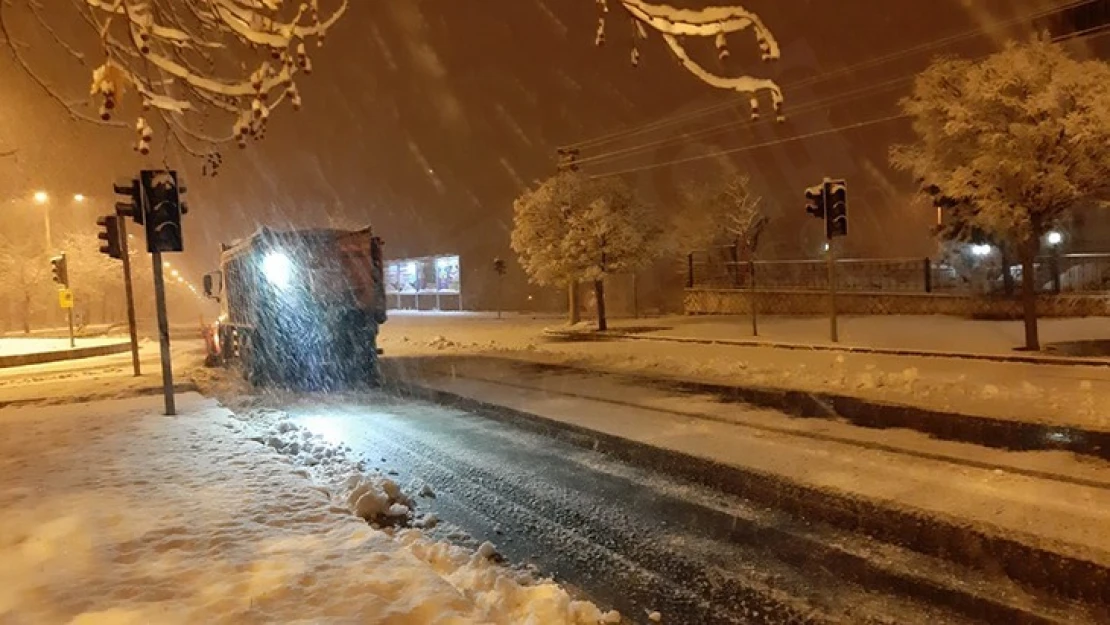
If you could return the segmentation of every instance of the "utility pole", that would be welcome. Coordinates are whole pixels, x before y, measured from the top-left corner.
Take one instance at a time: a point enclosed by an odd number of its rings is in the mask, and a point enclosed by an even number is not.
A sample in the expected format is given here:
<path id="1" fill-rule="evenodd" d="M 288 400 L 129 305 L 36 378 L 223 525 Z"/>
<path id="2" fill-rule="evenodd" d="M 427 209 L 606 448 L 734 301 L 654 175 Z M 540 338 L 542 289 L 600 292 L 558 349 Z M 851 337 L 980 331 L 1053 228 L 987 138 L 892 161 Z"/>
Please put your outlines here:
<path id="1" fill-rule="evenodd" d="M 494 271 L 497 275 L 497 318 L 502 319 L 503 298 L 503 281 L 507 268 L 506 263 L 499 257 L 494 259 L 493 264 Z"/>
<path id="2" fill-rule="evenodd" d="M 170 342 L 168 320 L 165 302 L 165 291 L 163 271 L 162 256 L 160 252 L 152 252 L 152 258 L 153 278 L 155 294 L 157 319 L 163 381 L 163 390 L 166 416 L 172 416 L 176 414 L 173 377 L 170 349 Z"/>
<path id="3" fill-rule="evenodd" d="M 825 178 L 821 185 L 806 188 L 805 197 L 807 202 L 806 211 L 809 215 L 823 220 L 825 224 L 825 249 L 828 272 L 830 330 L 830 338 L 833 343 L 838 342 L 837 304 L 836 300 L 837 290 L 836 253 L 835 238 L 847 236 L 848 230 L 847 205 L 847 185 L 845 180 Z"/>
<path id="4" fill-rule="evenodd" d="M 165 414 L 171 416 L 176 414 L 168 318 L 166 307 L 162 252 L 183 252 L 181 219 L 188 209 L 181 197 L 185 192 L 185 188 L 179 184 L 177 173 L 171 170 L 141 170 L 139 177 L 126 184 L 114 184 L 115 193 L 128 196 L 130 201 L 116 204 L 117 216 L 130 216 L 139 224 L 145 226 L 148 252 L 151 253 L 161 360 Z"/>
<path id="5" fill-rule="evenodd" d="M 559 148 L 556 150 L 557 156 L 557 171 L 561 172 L 570 171 L 575 172 L 579 171 L 578 159 L 581 151 L 577 148 Z M 568 284 L 568 296 L 569 318 L 568 320 L 571 325 L 577 324 L 580 320 L 579 286 L 576 280 L 571 278 Z"/>
<path id="6" fill-rule="evenodd" d="M 137 327 L 129 252 L 129 245 L 126 222 L 122 215 L 118 215 L 119 219 L 119 233 L 126 301 L 134 376 L 139 377 L 141 373 L 137 335 Z"/>
<path id="7" fill-rule="evenodd" d="M 75 347 L 74 321 L 73 310 L 74 300 L 68 277 L 68 264 L 65 252 L 61 252 L 60 255 L 51 258 L 50 260 L 52 267 L 53 277 L 53 281 L 59 285 L 59 305 L 68 311 L 69 340 L 71 349 Z"/>
<path id="8" fill-rule="evenodd" d="M 133 217 L 139 224 L 143 223 L 141 194 L 139 189 L 137 180 L 133 180 L 128 184 L 114 184 L 113 189 L 116 194 L 124 195 L 128 201 L 115 203 L 115 210 L 117 218 L 118 241 L 119 253 L 123 266 L 125 292 L 134 376 L 141 376 L 141 369 L 138 348 L 136 315 L 135 311 L 128 238 L 126 223 L 126 217 Z"/>
<path id="9" fill-rule="evenodd" d="M 838 329 L 837 306 L 836 298 L 837 290 L 836 257 L 834 241 L 831 237 L 826 239 L 826 251 L 828 267 L 829 300 L 830 308 L 830 338 L 833 343 L 838 343 Z"/>

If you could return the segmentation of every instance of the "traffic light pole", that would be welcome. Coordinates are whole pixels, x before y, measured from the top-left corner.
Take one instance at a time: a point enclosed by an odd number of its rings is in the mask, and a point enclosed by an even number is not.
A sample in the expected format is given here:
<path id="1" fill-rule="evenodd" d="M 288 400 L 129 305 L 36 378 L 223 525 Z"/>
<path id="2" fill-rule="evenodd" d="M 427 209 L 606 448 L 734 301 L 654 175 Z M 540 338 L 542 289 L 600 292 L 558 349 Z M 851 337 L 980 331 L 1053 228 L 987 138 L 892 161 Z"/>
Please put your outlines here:
<path id="1" fill-rule="evenodd" d="M 137 377 L 141 375 L 138 345 L 136 320 L 129 253 L 129 246 L 126 225 L 126 220 L 123 215 L 119 215 L 118 226 L 119 241 L 123 271 L 130 340 L 134 375 Z"/>
<path id="2" fill-rule="evenodd" d="M 75 342 L 74 317 L 73 309 L 72 307 L 68 309 L 68 320 L 69 332 L 70 348 L 76 348 Z"/>
<path id="3" fill-rule="evenodd" d="M 838 337 L 837 300 L 836 302 L 837 290 L 836 251 L 834 238 L 828 236 L 826 244 L 828 248 L 827 253 L 828 273 L 830 317 L 830 338 L 832 343 L 838 343 Z"/>
<path id="4" fill-rule="evenodd" d="M 165 414 L 170 417 L 176 414 L 170 346 L 169 328 L 166 307 L 162 257 L 161 252 L 151 252 L 153 267 L 153 276 L 155 292 L 157 318 L 159 337 L 165 406 Z"/>

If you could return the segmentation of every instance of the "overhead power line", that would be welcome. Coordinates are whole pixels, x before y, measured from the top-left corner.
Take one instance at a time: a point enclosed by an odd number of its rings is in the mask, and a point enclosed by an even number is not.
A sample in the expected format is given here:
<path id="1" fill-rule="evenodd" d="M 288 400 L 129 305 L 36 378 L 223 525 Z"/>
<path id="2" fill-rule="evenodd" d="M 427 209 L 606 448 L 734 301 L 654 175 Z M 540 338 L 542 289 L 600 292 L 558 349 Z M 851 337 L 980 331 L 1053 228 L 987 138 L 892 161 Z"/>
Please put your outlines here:
<path id="1" fill-rule="evenodd" d="M 759 143 L 719 150 L 707 153 L 677 159 L 598 174 L 590 176 L 595 178 L 605 176 L 621 175 L 654 169 L 749 151 L 856 129 L 902 119 L 909 116 L 904 113 L 900 113 L 826 129 Z M 1101 36 L 1110 32 L 1110 24 L 1103 24 L 1052 38 L 1055 43 L 1074 39 Z"/>
<path id="2" fill-rule="evenodd" d="M 1072 0 L 1058 5 L 1007 19 L 987 27 L 978 27 L 879 56 L 851 65 L 828 71 L 784 86 L 785 91 L 815 84 L 850 73 L 884 64 L 890 61 L 938 48 L 978 36 L 990 30 L 1032 21 L 1078 7 L 1102 1 L 1098 0 Z M 712 114 L 748 102 L 748 97 L 735 97 L 695 110 L 676 113 L 644 124 L 610 132 L 602 135 L 563 146 L 563 148 L 587 148 L 640 135 L 665 127 Z M 1072 38 L 1080 35 L 1074 33 L 1065 37 Z"/>
<path id="3" fill-rule="evenodd" d="M 644 144 L 639 144 L 603 153 L 575 159 L 578 164 L 621 159 L 653 148 L 675 142 L 680 142 L 712 135 L 728 129 L 738 129 L 750 127 L 760 124 L 762 120 L 742 119 L 727 122 L 681 135 L 664 138 Z M 911 83 L 914 76 L 900 76 L 900 77 L 846 92 L 810 101 L 793 110 L 791 119 L 813 112 L 820 112 L 828 107 L 875 95 Z M 779 123 L 769 119 L 765 124 L 776 124 Z"/>

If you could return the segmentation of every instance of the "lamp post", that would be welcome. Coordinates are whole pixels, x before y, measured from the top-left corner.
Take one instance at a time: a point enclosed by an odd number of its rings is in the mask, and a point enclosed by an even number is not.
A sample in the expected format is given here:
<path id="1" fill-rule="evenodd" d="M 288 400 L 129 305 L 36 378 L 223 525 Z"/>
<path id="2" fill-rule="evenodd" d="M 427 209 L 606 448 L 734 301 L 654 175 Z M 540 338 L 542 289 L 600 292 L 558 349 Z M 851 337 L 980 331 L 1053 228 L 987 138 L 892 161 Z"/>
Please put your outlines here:
<path id="1" fill-rule="evenodd" d="M 46 248 L 48 254 L 52 251 L 53 247 L 52 242 L 51 227 L 49 205 L 49 195 L 44 191 L 34 191 L 33 198 L 34 202 L 43 207 L 44 222 L 45 226 Z"/>

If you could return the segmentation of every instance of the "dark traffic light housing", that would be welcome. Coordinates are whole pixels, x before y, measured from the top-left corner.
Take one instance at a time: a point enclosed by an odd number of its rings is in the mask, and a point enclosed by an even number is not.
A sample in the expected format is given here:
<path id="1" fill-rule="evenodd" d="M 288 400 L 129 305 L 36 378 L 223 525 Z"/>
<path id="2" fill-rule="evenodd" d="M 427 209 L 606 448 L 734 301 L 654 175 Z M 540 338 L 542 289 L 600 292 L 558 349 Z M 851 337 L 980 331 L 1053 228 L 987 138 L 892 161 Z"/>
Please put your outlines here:
<path id="1" fill-rule="evenodd" d="M 68 288 L 68 271 L 65 253 L 64 252 L 59 255 L 51 258 L 50 262 L 52 266 L 52 278 L 55 283 L 64 288 Z"/>
<path id="2" fill-rule="evenodd" d="M 811 216 L 820 219 L 824 219 L 825 215 L 825 208 L 824 185 L 820 185 L 807 188 L 805 192 L 806 204 L 806 212 Z"/>
<path id="3" fill-rule="evenodd" d="M 848 222 L 847 187 L 846 180 L 840 180 L 826 180 L 824 184 L 825 189 L 826 229 L 827 238 L 831 239 L 837 237 L 848 236 Z"/>
<path id="4" fill-rule="evenodd" d="M 821 185 L 810 187 L 805 190 L 806 206 L 806 212 L 811 216 L 825 221 L 827 239 L 846 236 L 848 232 L 847 182 L 842 179 L 830 179 L 826 178 Z"/>
<path id="5" fill-rule="evenodd" d="M 126 200 L 115 204 L 116 214 L 125 217 L 131 217 L 138 225 L 144 225 L 144 214 L 140 184 L 138 179 L 132 179 L 126 184 L 117 183 L 113 184 L 114 192 L 119 195 L 125 196 Z"/>
<path id="6" fill-rule="evenodd" d="M 145 222 L 148 252 L 154 253 L 183 251 L 183 243 L 181 225 L 181 216 L 188 211 L 181 199 L 185 189 L 179 185 L 177 173 L 172 170 L 141 170 L 140 175 L 140 189 L 145 201 L 142 205 L 146 211 Z"/>
<path id="7" fill-rule="evenodd" d="M 97 219 L 97 225 L 103 229 L 97 236 L 104 243 L 100 246 L 99 251 L 115 259 L 122 259 L 122 254 L 120 224 L 119 217 L 114 215 L 109 216 L 103 216 Z"/>
<path id="8" fill-rule="evenodd" d="M 498 257 L 494 259 L 493 264 L 494 271 L 500 276 L 506 275 L 507 267 L 505 261 Z"/>

